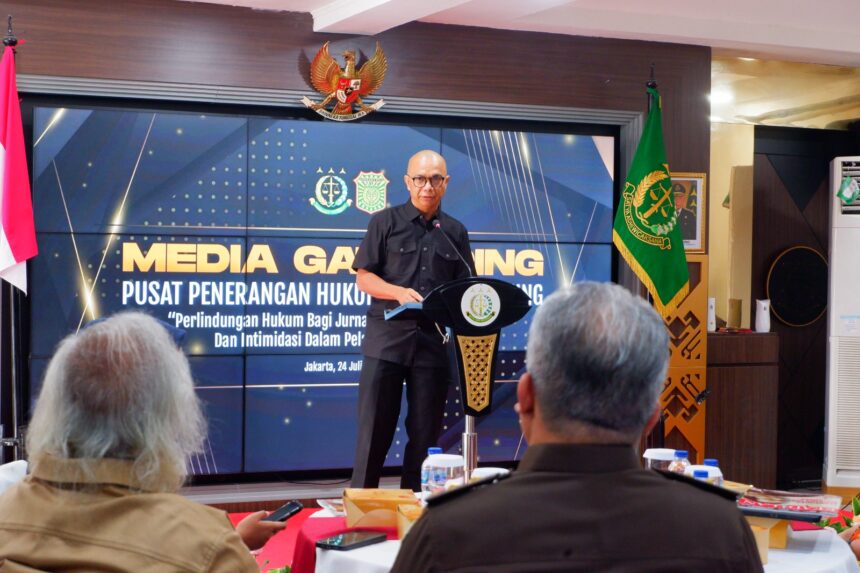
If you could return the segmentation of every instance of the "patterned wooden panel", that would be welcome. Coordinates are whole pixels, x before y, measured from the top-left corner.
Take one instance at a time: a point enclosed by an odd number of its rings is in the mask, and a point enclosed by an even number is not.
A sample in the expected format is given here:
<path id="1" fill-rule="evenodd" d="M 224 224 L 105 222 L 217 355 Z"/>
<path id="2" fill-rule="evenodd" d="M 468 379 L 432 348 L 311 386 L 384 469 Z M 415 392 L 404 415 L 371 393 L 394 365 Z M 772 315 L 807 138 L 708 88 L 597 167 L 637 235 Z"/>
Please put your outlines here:
<path id="1" fill-rule="evenodd" d="M 691 461 L 701 462 L 704 457 L 705 433 L 705 403 L 697 402 L 706 388 L 707 331 L 708 259 L 706 254 L 687 255 L 690 277 L 690 293 L 674 313 L 665 319 L 670 335 L 670 367 L 661 397 L 664 419 L 664 434 L 667 447 L 689 450 Z"/>
<path id="2" fill-rule="evenodd" d="M 664 433 L 666 447 L 689 450 L 690 460 L 700 464 L 704 458 L 706 402 L 698 403 L 697 399 L 706 387 L 706 367 L 670 367 L 661 397 L 661 404 L 664 414 Z"/>
<path id="3" fill-rule="evenodd" d="M 694 255 L 688 254 L 688 266 L 690 273 L 690 293 L 674 313 L 665 320 L 670 334 L 670 367 L 706 367 L 707 324 L 708 270 L 707 255 Z"/>

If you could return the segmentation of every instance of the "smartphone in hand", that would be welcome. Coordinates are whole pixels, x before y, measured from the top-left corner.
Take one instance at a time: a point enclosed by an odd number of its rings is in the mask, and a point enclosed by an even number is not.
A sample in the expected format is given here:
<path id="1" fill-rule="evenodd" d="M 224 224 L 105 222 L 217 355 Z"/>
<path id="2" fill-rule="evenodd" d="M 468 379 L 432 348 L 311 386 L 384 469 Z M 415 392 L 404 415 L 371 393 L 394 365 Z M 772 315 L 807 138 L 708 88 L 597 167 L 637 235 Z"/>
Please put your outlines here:
<path id="1" fill-rule="evenodd" d="M 303 506 L 298 500 L 293 500 L 286 503 L 272 512 L 260 521 L 270 521 L 283 522 L 302 510 Z"/>
<path id="2" fill-rule="evenodd" d="M 316 546 L 325 549 L 339 550 L 344 551 L 366 546 L 382 542 L 386 540 L 386 534 L 367 531 L 355 531 L 337 535 L 316 541 Z"/>

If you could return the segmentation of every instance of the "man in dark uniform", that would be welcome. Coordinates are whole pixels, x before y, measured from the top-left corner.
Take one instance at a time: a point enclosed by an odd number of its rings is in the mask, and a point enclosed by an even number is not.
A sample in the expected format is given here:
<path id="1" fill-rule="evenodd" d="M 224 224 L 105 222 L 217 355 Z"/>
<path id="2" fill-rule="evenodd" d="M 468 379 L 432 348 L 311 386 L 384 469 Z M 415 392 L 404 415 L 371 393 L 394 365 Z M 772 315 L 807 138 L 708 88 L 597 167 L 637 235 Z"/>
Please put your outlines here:
<path id="1" fill-rule="evenodd" d="M 354 262 L 358 288 L 372 296 L 362 348 L 364 356 L 359 385 L 358 426 L 355 463 L 351 487 L 377 487 L 399 416 L 403 382 L 406 386 L 408 412 L 405 423 L 408 439 L 404 454 L 401 487 L 420 491 L 420 468 L 428 447 L 435 445 L 440 432 L 450 375 L 442 330 L 430 319 L 384 321 L 383 312 L 409 302 L 420 302 L 435 286 L 469 275 L 474 268 L 467 232 L 462 224 L 442 211 L 440 205 L 449 181 L 445 160 L 436 152 L 427 150 L 416 153 L 409 161 L 404 179 L 411 199 L 402 205 L 385 209 L 372 217 Z"/>
<path id="2" fill-rule="evenodd" d="M 581 283 L 547 297 L 530 325 L 526 372 L 518 382 L 516 411 L 529 446 L 516 473 L 497 484 L 466 487 L 430 500 L 429 507 L 405 538 L 391 573 L 490 571 L 535 573 L 546 571 L 585 572 L 761 572 L 762 567 L 751 531 L 732 498 L 721 489 L 677 475 L 642 469 L 635 448 L 642 432 L 651 429 L 659 414 L 658 400 L 668 363 L 668 336 L 662 320 L 648 304 L 616 284 Z"/>
<path id="3" fill-rule="evenodd" d="M 690 196 L 688 190 L 682 185 L 677 183 L 673 185 L 673 193 L 676 211 L 677 223 L 681 231 L 682 239 L 686 241 L 696 241 L 697 237 L 697 233 L 695 208 L 688 205 Z"/>

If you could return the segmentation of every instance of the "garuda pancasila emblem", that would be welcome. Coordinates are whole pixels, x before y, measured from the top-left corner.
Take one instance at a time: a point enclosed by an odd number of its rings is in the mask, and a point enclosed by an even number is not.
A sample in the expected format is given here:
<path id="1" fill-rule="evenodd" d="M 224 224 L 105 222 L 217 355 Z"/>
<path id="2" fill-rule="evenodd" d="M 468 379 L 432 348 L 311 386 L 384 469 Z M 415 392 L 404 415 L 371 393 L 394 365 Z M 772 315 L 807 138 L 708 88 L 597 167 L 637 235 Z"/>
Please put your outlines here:
<path id="1" fill-rule="evenodd" d="M 330 42 L 326 42 L 319 51 L 311 64 L 310 74 L 313 87 L 326 97 L 322 102 L 316 103 L 305 97 L 301 99 L 304 104 L 326 118 L 338 121 L 347 121 L 360 118 L 382 107 L 386 103 L 381 99 L 371 105 L 366 105 L 361 98 L 373 94 L 382 85 L 387 68 L 387 61 L 378 41 L 373 56 L 356 71 L 356 50 L 344 50 L 345 68 L 342 69 L 335 59 L 330 55 L 328 48 Z M 335 104 L 331 111 L 324 109 L 335 99 Z M 358 106 L 358 111 L 354 111 L 354 106 Z"/>

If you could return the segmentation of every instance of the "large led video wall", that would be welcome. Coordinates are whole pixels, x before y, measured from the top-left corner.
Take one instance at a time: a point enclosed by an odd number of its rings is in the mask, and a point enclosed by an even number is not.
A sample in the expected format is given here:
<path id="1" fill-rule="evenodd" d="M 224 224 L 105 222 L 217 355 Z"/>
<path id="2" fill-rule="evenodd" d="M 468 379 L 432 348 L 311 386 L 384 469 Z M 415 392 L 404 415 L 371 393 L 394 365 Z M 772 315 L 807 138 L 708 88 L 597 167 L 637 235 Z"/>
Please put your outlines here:
<path id="1" fill-rule="evenodd" d="M 210 426 L 206 450 L 191 462 L 195 475 L 329 470 L 353 467 L 357 386 L 368 297 L 356 289 L 351 263 L 372 213 L 409 200 L 403 178 L 408 157 L 419 149 L 435 149 L 446 157 L 451 180 L 442 208 L 467 225 L 478 273 L 517 283 L 538 306 L 551 291 L 577 280 L 611 280 L 614 136 L 372 123 L 344 124 L 308 120 L 94 108 L 36 107 L 33 125 L 33 190 L 40 255 L 32 262 L 30 391 L 35 399 L 46 364 L 59 340 L 88 321 L 127 308 L 138 308 L 187 331 L 185 346 Z M 516 380 L 521 373 L 531 311 L 521 322 L 503 331 L 492 414 L 478 420 L 480 460 L 486 462 L 513 460 L 523 450 L 514 410 Z M 449 451 L 458 449 L 463 419 L 457 388 L 450 388 L 441 445 Z M 407 436 L 401 420 L 386 465 L 398 467 Z"/>

